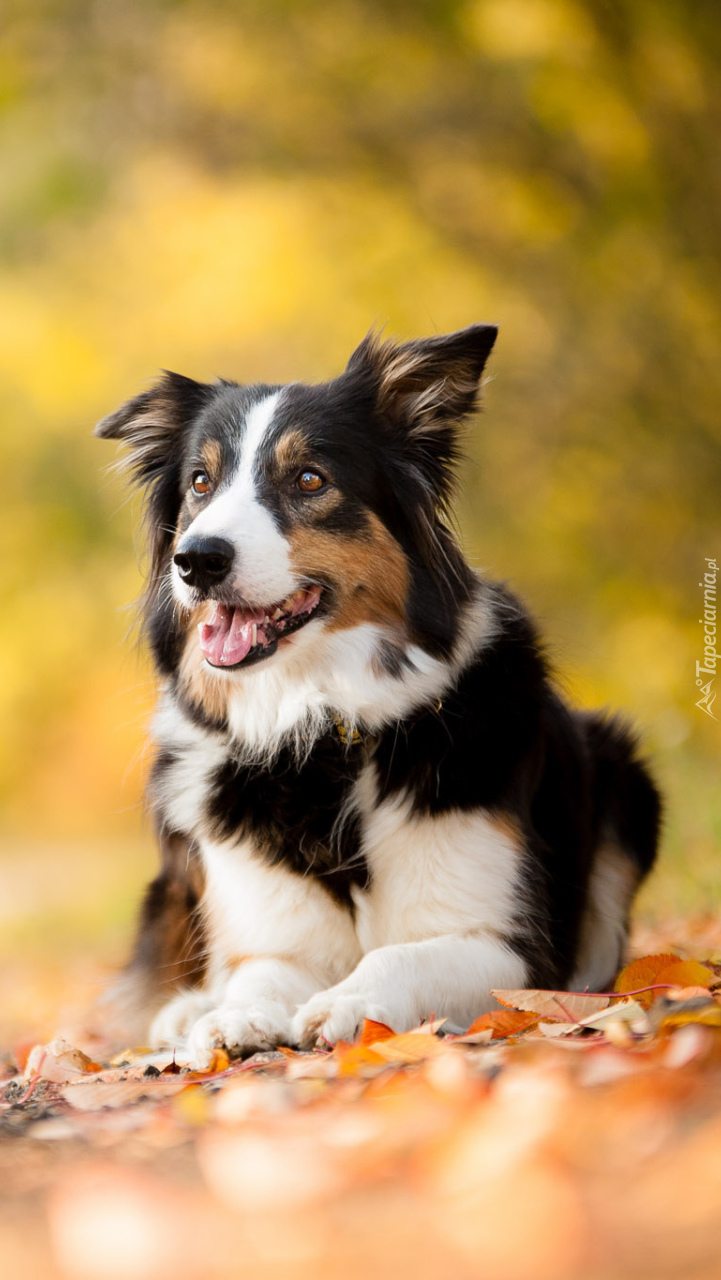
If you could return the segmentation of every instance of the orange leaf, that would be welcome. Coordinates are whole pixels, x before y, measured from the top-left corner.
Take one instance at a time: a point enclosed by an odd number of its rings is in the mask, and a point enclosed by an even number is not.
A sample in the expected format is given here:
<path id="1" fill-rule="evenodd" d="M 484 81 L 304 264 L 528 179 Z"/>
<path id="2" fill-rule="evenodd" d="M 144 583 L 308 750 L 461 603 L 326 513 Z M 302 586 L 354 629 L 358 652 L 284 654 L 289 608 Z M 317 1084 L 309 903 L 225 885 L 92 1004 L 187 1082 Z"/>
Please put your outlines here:
<path id="1" fill-rule="evenodd" d="M 160 1075 L 177 1074 L 183 1069 L 188 1080 L 193 1082 L 205 1080 L 226 1073 L 234 1062 L 238 1067 L 242 1067 L 240 1059 L 232 1059 L 226 1049 L 222 1047 L 215 1047 L 210 1064 L 206 1068 L 189 1070 L 179 1067 L 175 1060 L 162 1071 Z M 288 1056 L 292 1055 L 292 1050 L 281 1049 L 281 1051 Z M 251 1064 L 251 1069 L 254 1069 L 254 1064 Z"/>
<path id="2" fill-rule="evenodd" d="M 387 1062 L 410 1063 L 417 1062 L 444 1052 L 445 1047 L 442 1041 L 436 1037 L 407 1032 L 374 1044 L 373 1052 Z"/>
<path id="3" fill-rule="evenodd" d="M 492 1038 L 506 1038 L 524 1031 L 537 1023 L 538 1015 L 531 1012 L 505 1008 L 500 1010 L 495 1010 L 485 1014 L 476 1019 L 468 1029 L 467 1036 L 489 1029 L 492 1031 Z"/>
<path id="4" fill-rule="evenodd" d="M 369 1019 L 365 1019 L 363 1025 L 360 1038 L 360 1044 L 364 1046 L 369 1047 L 377 1042 L 392 1038 L 396 1034 L 388 1025 Z"/>
<path id="5" fill-rule="evenodd" d="M 638 958 L 626 965 L 619 974 L 614 984 L 614 991 L 621 994 L 651 986 L 657 982 L 658 976 L 664 968 L 671 964 L 679 962 L 679 957 L 672 953 L 661 953 Z"/>
<path id="6" fill-rule="evenodd" d="M 365 1074 L 364 1068 L 373 1067 L 382 1067 L 386 1065 L 384 1058 L 366 1045 L 361 1043 L 351 1044 L 341 1040 L 335 1046 L 333 1055 L 338 1062 L 338 1076 L 352 1076 Z"/>
<path id="7" fill-rule="evenodd" d="M 685 961 L 673 953 L 661 953 L 640 958 L 627 965 L 618 976 L 614 985 L 615 992 L 622 994 L 633 992 L 638 994 L 640 1001 L 647 1008 L 653 1003 L 657 993 L 652 990 L 646 991 L 645 988 L 671 986 L 702 986 L 707 988 L 716 981 L 716 976 L 711 970 L 695 961 Z"/>

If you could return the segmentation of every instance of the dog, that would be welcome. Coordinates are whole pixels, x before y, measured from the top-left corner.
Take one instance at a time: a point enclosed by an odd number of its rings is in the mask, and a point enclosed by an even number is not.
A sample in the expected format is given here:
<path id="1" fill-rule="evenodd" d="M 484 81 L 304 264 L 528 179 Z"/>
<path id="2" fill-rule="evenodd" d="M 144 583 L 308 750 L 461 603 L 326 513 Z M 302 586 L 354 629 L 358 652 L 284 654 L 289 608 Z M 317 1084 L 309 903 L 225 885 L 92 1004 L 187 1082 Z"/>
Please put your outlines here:
<path id="1" fill-rule="evenodd" d="M 162 851 L 162 869 L 147 891 L 127 981 L 151 1024 L 151 1043 L 183 1046 L 191 1066 L 206 1068 L 220 1045 L 236 1056 L 287 1044 L 308 1048 L 353 1040 L 366 1017 L 403 1032 L 435 1014 L 457 1031 L 494 1006 L 493 988 L 605 989 L 622 961 L 633 895 L 656 859 L 661 801 L 628 728 L 616 718 L 569 709 L 554 687 L 533 623 L 511 590 L 471 569 L 450 529 L 449 518 L 462 426 L 476 409 L 482 375 L 496 337 L 496 326 L 478 323 L 455 333 L 400 344 L 368 335 L 340 375 L 322 384 L 242 385 L 224 379 L 208 385 L 171 372 L 99 423 L 96 434 L 123 442 L 133 479 L 145 492 L 150 565 L 142 618 L 161 684 L 148 798 Z"/>

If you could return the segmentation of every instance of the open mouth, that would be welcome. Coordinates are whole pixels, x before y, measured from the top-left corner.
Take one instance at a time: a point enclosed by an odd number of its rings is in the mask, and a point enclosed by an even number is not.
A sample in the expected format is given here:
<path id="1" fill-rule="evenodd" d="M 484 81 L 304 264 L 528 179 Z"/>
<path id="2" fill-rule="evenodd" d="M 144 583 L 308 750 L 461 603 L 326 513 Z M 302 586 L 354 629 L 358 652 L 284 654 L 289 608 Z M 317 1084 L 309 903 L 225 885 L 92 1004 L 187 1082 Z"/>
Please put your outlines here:
<path id="1" fill-rule="evenodd" d="M 308 622 L 317 608 L 322 594 L 322 587 L 315 585 L 305 589 L 298 589 L 279 603 L 268 608 L 251 608 L 215 603 L 211 619 L 199 625 L 200 648 L 205 659 L 210 665 L 226 670 L 249 665 L 272 655 L 277 649 L 279 641 L 295 632 Z"/>

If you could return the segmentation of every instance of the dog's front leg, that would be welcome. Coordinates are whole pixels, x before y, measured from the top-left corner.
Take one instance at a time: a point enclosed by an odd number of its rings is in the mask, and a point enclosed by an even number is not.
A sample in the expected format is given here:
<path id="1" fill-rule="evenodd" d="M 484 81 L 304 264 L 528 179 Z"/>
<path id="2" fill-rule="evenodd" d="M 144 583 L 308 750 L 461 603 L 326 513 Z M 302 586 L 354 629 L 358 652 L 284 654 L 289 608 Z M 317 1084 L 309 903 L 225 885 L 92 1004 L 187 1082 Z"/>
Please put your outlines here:
<path id="1" fill-rule="evenodd" d="M 313 996 L 301 1007 L 292 1023 L 293 1042 L 305 1048 L 341 1040 L 353 1041 L 364 1017 L 383 1022 L 398 1032 L 407 1031 L 432 1016 L 447 1019 L 447 1029 L 465 1030 L 477 1016 L 493 1007 L 492 988 L 523 988 L 527 979 L 527 963 L 505 943 L 490 934 L 467 934 L 437 937 L 419 942 L 388 945 L 368 952 L 349 977 L 329 989 Z"/>
<path id="2" fill-rule="evenodd" d="M 187 1039 L 187 1051 L 190 1064 L 198 1070 L 209 1066 L 216 1048 L 224 1046 L 236 1054 L 272 1048 L 279 1044 L 290 1044 L 292 1017 L 297 1008 L 318 990 L 319 982 L 304 965 L 283 958 L 264 957 L 244 960 L 229 977 L 223 976 L 217 988 L 222 992 L 221 999 L 191 1025 Z"/>

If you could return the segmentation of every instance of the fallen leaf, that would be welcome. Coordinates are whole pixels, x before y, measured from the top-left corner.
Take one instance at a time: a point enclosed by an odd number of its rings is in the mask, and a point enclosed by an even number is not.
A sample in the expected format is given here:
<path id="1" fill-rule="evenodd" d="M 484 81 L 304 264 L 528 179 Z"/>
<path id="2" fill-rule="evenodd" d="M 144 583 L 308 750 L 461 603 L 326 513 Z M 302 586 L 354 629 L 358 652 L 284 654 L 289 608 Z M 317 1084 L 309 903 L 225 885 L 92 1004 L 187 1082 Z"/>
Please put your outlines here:
<path id="1" fill-rule="evenodd" d="M 446 1051 L 446 1047 L 443 1041 L 435 1037 L 415 1034 L 414 1032 L 407 1032 L 376 1043 L 373 1047 L 373 1053 L 386 1062 L 401 1063 L 410 1063 L 417 1062 Z"/>
<path id="2" fill-rule="evenodd" d="M 27 1080 L 38 1078 L 54 1083 L 62 1084 L 90 1073 L 100 1071 L 100 1066 L 92 1061 L 86 1054 L 59 1037 L 46 1045 L 36 1045 L 30 1052 L 27 1059 L 24 1075 Z"/>
<path id="3" fill-rule="evenodd" d="M 216 1048 L 208 1071 L 209 1075 L 219 1074 L 229 1069 L 231 1062 L 230 1056 L 224 1048 Z"/>
<path id="4" fill-rule="evenodd" d="M 127 1048 L 120 1052 L 110 1059 L 110 1066 L 120 1066 L 136 1063 L 143 1059 L 147 1059 L 154 1055 L 156 1051 L 146 1046 Z"/>
<path id="5" fill-rule="evenodd" d="M 633 999 L 625 999 L 617 1002 L 605 1009 L 581 1019 L 579 1023 L 581 1027 L 603 1030 L 609 1024 L 622 1022 L 633 1023 L 640 1021 L 646 1023 L 645 1011 L 641 1003 Z"/>
<path id="6" fill-rule="evenodd" d="M 342 1076 L 350 1076 L 367 1074 L 366 1068 L 382 1067 L 386 1066 L 386 1060 L 379 1053 L 361 1040 L 355 1044 L 342 1041 L 337 1042 L 332 1056 L 338 1064 L 337 1075 Z M 390 1039 L 396 1039 L 395 1034 L 393 1037 L 375 1042 L 379 1047 L 383 1044 L 388 1043 Z"/>
<path id="7" fill-rule="evenodd" d="M 164 1078 L 152 1077 L 145 1080 L 119 1080 L 115 1082 L 90 1081 L 86 1083 L 76 1082 L 68 1083 L 60 1091 L 61 1096 L 75 1109 L 85 1112 L 119 1108 L 132 1105 L 143 1099 L 158 1101 L 168 1099 L 187 1087 L 185 1080 L 177 1077 Z"/>
<path id="8" fill-rule="evenodd" d="M 432 1036 L 437 1034 L 447 1021 L 446 1018 L 437 1019 L 433 1017 L 432 1018 L 411 1029 L 407 1034 L 415 1034 L 428 1035 Z"/>
<path id="9" fill-rule="evenodd" d="M 15 1045 L 13 1052 L 13 1056 L 20 1073 L 24 1073 L 29 1056 L 35 1045 L 35 1041 L 24 1041 Z"/>
<path id="10" fill-rule="evenodd" d="M 360 1044 L 367 1047 L 380 1041 L 394 1037 L 397 1033 L 386 1024 L 369 1019 L 365 1019 L 363 1025 L 360 1037 Z"/>
<path id="11" fill-rule="evenodd" d="M 696 986 L 707 989 L 717 982 L 717 976 L 710 968 L 693 960 L 678 960 L 663 968 L 655 980 L 660 984 L 666 983 L 680 987 Z"/>
<path id="12" fill-rule="evenodd" d="M 627 999 L 608 1006 L 604 1009 L 590 1014 L 574 1023 L 552 1022 L 539 1022 L 539 1029 L 544 1036 L 551 1038 L 566 1036 L 585 1029 L 605 1031 L 609 1025 L 621 1023 L 635 1023 L 641 1021 L 647 1024 L 644 1029 L 651 1030 L 646 1021 L 644 1007 L 635 1000 Z"/>
<path id="13" fill-rule="evenodd" d="M 708 998 L 709 994 L 709 989 L 702 986 L 691 986 L 687 987 L 672 987 L 663 993 L 663 998 L 670 1001 L 682 1001 L 692 999 L 698 997 Z M 713 998 L 717 998 L 717 993 L 715 993 Z"/>
<path id="14" fill-rule="evenodd" d="M 341 1074 L 339 1064 L 333 1053 L 300 1053 L 287 1060 L 281 1077 L 289 1081 L 302 1080 L 332 1079 Z M 345 1074 L 355 1074 L 350 1068 Z"/>
<path id="15" fill-rule="evenodd" d="M 706 996 L 695 996 L 685 1000 L 662 999 L 654 1009 L 654 1014 L 658 1009 L 659 1019 L 655 1025 L 657 1029 L 682 1026 L 690 1024 L 721 1027 L 721 1006 L 714 1000 Z"/>
<path id="16" fill-rule="evenodd" d="M 474 1045 L 491 1043 L 493 1036 L 493 1030 L 488 1026 L 487 1028 L 463 1034 L 454 1035 L 447 1037 L 447 1042 L 455 1044 L 470 1044 Z"/>
<path id="17" fill-rule="evenodd" d="M 199 1084 L 191 1084 L 184 1087 L 178 1094 L 173 1103 L 173 1115 L 191 1127 L 199 1127 L 207 1123 L 211 1113 L 211 1107 L 209 1093 Z"/>
<path id="18" fill-rule="evenodd" d="M 647 1008 L 653 1002 L 655 994 L 653 990 L 648 990 L 661 982 L 660 976 L 669 966 L 682 963 L 679 957 L 672 953 L 660 953 L 639 958 L 626 965 L 619 974 L 614 985 L 614 992 L 621 994 L 630 993 L 643 997 L 642 1002 Z M 678 985 L 688 985 L 686 982 Z"/>
<path id="19" fill-rule="evenodd" d="M 506 1008 L 535 1013 L 541 1016 L 567 1022 L 575 1022 L 608 1006 L 611 997 L 571 992 L 532 989 L 527 990 L 500 989 L 490 992 Z"/>
<path id="20" fill-rule="evenodd" d="M 463 1036 L 448 1037 L 455 1042 L 467 1041 L 469 1037 L 490 1030 L 493 1039 L 507 1038 L 520 1033 L 534 1026 L 538 1022 L 538 1017 L 535 1013 L 513 1009 L 494 1010 L 479 1017 L 474 1021 Z"/>

